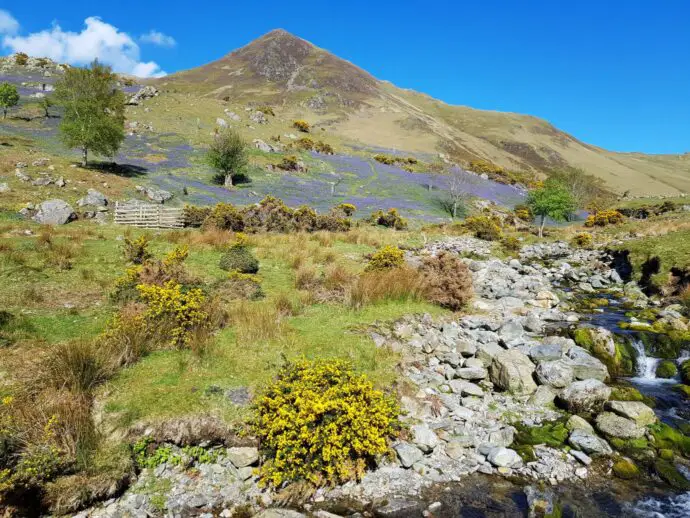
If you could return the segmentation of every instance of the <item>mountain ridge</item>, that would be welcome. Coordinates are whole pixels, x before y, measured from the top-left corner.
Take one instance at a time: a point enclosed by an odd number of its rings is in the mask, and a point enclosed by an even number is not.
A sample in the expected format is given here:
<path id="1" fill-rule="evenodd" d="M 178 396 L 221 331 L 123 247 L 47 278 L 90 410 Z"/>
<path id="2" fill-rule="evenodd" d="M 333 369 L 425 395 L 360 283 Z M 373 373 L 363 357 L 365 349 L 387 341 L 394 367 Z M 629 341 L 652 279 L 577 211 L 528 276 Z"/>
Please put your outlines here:
<path id="1" fill-rule="evenodd" d="M 314 125 L 360 145 L 423 153 L 444 153 L 463 165 L 479 159 L 502 167 L 543 172 L 566 167 L 575 167 L 601 178 L 614 190 L 650 194 L 675 194 L 690 190 L 690 155 L 650 155 L 637 152 L 617 153 L 582 141 L 541 118 L 517 113 L 478 109 L 461 105 L 451 105 L 415 90 L 399 88 L 390 82 L 378 79 L 358 66 L 282 29 L 275 29 L 207 64 L 153 81 L 162 89 L 185 92 L 238 104 L 274 106 L 286 118 L 308 118 Z"/>

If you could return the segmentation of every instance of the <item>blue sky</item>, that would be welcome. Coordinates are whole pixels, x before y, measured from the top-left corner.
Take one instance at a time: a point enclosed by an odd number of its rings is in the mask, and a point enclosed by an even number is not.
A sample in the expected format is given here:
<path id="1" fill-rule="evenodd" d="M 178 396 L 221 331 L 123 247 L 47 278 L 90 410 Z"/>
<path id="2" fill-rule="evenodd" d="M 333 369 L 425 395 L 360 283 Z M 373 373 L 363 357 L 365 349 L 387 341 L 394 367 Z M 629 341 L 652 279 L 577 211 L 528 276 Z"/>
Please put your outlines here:
<path id="1" fill-rule="evenodd" d="M 274 28 L 283 28 L 360 66 L 379 78 L 429 94 L 446 102 L 486 109 L 518 112 L 542 117 L 586 142 L 614 150 L 672 154 L 690 151 L 690 36 L 690 2 L 677 0 L 652 1 L 509 1 L 401 2 L 352 0 L 348 2 L 246 2 L 198 0 L 194 2 L 128 0 L 113 2 L 34 0 L 0 7 L 19 23 L 16 27 L 0 14 L 0 32 L 19 46 L 30 34 L 49 30 L 48 36 L 58 38 L 72 62 L 87 58 L 90 51 L 102 53 L 119 67 L 151 75 L 193 67 L 215 59 Z M 29 41 L 34 45 L 60 47 L 44 35 Z M 100 22 L 91 20 L 90 33 L 77 39 L 89 17 L 100 17 Z M 89 38 L 112 26 L 102 41 Z M 2 53 L 9 53 L 13 48 L 5 44 Z M 117 56 L 118 45 L 125 51 Z"/>

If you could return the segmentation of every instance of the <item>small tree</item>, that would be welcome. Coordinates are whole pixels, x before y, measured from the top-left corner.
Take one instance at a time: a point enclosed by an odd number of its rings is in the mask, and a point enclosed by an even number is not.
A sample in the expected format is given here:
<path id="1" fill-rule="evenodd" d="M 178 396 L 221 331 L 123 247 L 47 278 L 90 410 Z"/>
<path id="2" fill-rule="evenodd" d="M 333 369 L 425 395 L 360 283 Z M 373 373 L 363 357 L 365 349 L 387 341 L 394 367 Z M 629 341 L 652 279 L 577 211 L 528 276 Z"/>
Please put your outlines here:
<path id="1" fill-rule="evenodd" d="M 45 118 L 50 118 L 50 114 L 49 110 L 54 104 L 51 98 L 49 97 L 42 97 L 39 102 L 39 106 L 43 109 Z"/>
<path id="2" fill-rule="evenodd" d="M 543 230 L 547 216 L 556 221 L 565 221 L 574 212 L 576 205 L 574 198 L 568 188 L 564 184 L 552 179 L 548 179 L 545 183 L 543 187 L 530 192 L 528 199 L 528 205 L 534 215 L 540 217 L 539 237 L 543 237 Z"/>
<path id="3" fill-rule="evenodd" d="M 221 183 L 227 187 L 232 187 L 237 178 L 244 175 L 244 171 L 248 163 L 247 152 L 247 145 L 238 132 L 230 128 L 224 127 L 214 137 L 213 141 L 207 155 L 207 161 L 210 166 L 218 171 L 214 181 Z"/>
<path id="4" fill-rule="evenodd" d="M 69 68 L 55 86 L 55 101 L 64 107 L 64 115 L 59 128 L 63 142 L 70 148 L 80 148 L 82 152 L 82 166 L 87 167 L 89 151 L 106 156 L 114 156 L 125 138 L 124 129 L 125 96 L 117 87 L 117 77 L 110 68 L 95 61 L 87 68 Z"/>
<path id="5" fill-rule="evenodd" d="M 18 104 L 20 97 L 18 92 L 16 86 L 7 82 L 3 82 L 5 83 L 0 84 L 0 106 L 3 110 L 3 119 L 5 119 L 9 108 L 16 106 Z"/>
<path id="6" fill-rule="evenodd" d="M 468 175 L 457 168 L 453 168 L 449 174 L 448 189 L 444 196 L 438 199 L 442 209 L 450 215 L 453 219 L 465 216 L 467 211 L 466 203 L 469 184 Z"/>

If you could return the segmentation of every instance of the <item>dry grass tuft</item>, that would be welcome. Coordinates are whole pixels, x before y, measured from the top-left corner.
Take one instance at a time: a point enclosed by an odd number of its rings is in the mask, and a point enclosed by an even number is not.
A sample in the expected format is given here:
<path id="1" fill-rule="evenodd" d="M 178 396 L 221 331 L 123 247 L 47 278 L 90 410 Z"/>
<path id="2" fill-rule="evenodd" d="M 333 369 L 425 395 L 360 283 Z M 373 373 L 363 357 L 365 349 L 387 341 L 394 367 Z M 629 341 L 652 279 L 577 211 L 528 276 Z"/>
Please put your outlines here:
<path id="1" fill-rule="evenodd" d="M 259 341 L 265 342 L 280 337 L 284 330 L 284 325 L 281 320 L 281 315 L 273 304 L 266 302 L 254 302 L 240 301 L 229 307 L 229 322 L 234 327 L 238 343 L 243 344 L 248 344 Z"/>
<path id="2" fill-rule="evenodd" d="M 438 256 L 426 258 L 420 270 L 424 295 L 427 300 L 446 308 L 456 311 L 462 309 L 469 302 L 473 295 L 472 277 L 468 267 L 456 256 L 442 251 Z"/>
<path id="3" fill-rule="evenodd" d="M 320 279 L 317 270 L 313 266 L 307 265 L 302 265 L 295 273 L 295 287 L 300 290 L 310 290 L 316 288 L 320 283 Z"/>
<path id="4" fill-rule="evenodd" d="M 385 270 L 368 271 L 361 274 L 351 288 L 348 299 L 349 306 L 355 309 L 359 309 L 367 305 L 383 301 L 399 301 L 420 300 L 423 289 L 421 275 L 415 270 L 408 267 L 402 267 Z"/>

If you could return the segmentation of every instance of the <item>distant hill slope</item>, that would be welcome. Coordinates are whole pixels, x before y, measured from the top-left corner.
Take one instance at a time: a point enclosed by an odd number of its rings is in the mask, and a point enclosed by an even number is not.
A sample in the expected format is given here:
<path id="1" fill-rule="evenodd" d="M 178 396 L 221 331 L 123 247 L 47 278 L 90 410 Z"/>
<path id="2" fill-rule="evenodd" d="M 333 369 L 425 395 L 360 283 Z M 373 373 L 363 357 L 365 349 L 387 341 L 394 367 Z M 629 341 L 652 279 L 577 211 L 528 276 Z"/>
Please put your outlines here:
<path id="1" fill-rule="evenodd" d="M 229 100 L 233 103 L 270 104 L 284 117 L 303 117 L 347 140 L 369 146 L 402 150 L 412 152 L 445 153 L 461 163 L 481 158 L 508 168 L 545 171 L 564 166 L 578 167 L 605 180 L 613 190 L 642 195 L 674 194 L 690 191 L 690 154 L 657 156 L 638 153 L 614 153 L 582 142 L 539 118 L 519 114 L 478 110 L 462 106 L 452 106 L 417 92 L 400 89 L 389 83 L 378 80 L 360 68 L 282 30 L 275 30 L 218 60 L 203 66 L 175 74 L 156 81 L 161 89 Z"/>

